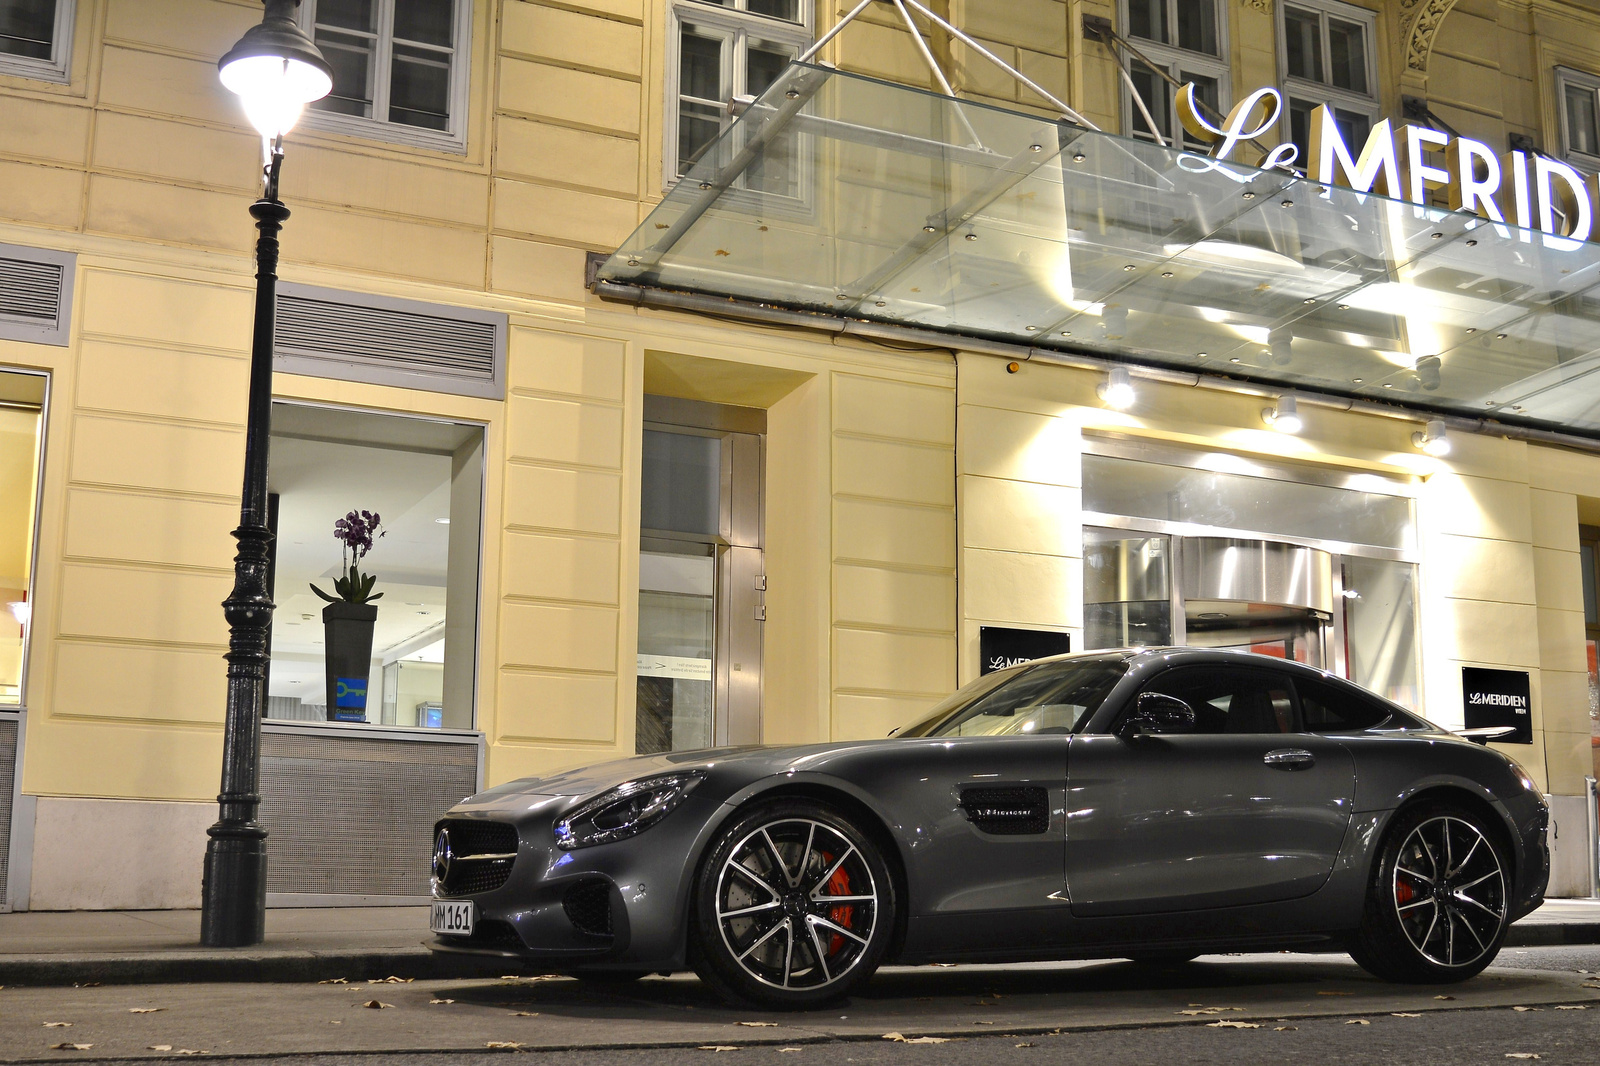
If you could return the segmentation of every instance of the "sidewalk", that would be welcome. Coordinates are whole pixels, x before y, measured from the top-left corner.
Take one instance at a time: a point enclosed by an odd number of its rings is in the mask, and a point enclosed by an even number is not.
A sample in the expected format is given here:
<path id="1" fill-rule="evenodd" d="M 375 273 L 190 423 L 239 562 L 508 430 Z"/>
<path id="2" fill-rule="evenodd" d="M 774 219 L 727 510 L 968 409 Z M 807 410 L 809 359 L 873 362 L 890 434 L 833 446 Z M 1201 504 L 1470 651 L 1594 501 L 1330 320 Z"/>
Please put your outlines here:
<path id="1" fill-rule="evenodd" d="M 0 914 L 0 986 L 40 986 L 248 981 L 257 982 L 300 982 L 332 979 L 374 980 L 389 976 L 422 979 L 498 976 L 519 971 L 515 963 L 434 955 L 426 949 L 428 911 L 426 907 L 357 907 L 268 910 L 266 942 L 247 949 L 211 949 L 199 947 L 199 911 L 43 912 Z M 1600 943 L 1600 899 L 1552 900 L 1510 929 L 1506 947 Z"/>

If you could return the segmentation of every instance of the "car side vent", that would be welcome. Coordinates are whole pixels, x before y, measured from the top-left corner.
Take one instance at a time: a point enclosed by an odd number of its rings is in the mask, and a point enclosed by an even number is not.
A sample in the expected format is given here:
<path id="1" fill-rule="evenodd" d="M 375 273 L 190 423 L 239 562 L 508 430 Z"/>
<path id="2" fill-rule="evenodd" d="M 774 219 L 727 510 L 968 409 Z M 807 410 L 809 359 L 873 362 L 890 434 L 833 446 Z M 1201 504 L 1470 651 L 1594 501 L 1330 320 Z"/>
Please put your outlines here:
<path id="1" fill-rule="evenodd" d="M 64 345 L 68 343 L 67 335 L 74 257 L 70 254 L 0 244 L 0 338 Z"/>
<path id="2" fill-rule="evenodd" d="M 284 284 L 278 293 L 275 329 L 275 368 L 284 372 L 494 398 L 503 398 L 503 369 L 507 320 L 504 314 Z"/>
<path id="3" fill-rule="evenodd" d="M 1007 787 L 962 789 L 960 805 L 970 821 L 983 832 L 995 835 L 1019 835 L 1044 833 L 1048 828 L 1050 819 L 1047 789 L 1040 787 Z"/>

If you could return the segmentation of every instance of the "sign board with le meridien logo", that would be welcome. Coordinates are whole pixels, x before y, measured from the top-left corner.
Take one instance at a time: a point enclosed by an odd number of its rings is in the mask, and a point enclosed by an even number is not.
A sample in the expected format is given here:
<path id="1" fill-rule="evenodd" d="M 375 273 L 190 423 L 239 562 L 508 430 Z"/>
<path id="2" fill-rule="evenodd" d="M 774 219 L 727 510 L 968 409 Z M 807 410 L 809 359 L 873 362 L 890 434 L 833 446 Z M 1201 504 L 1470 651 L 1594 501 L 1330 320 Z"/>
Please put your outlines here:
<path id="1" fill-rule="evenodd" d="M 980 676 L 991 672 L 1037 659 L 1070 652 L 1070 635 L 1066 633 L 1004 627 L 982 626 L 980 630 Z"/>
<path id="2" fill-rule="evenodd" d="M 1496 743 L 1532 744 L 1530 683 L 1527 671 L 1463 667 L 1463 694 L 1465 725 L 1467 729 L 1511 726 L 1516 731 L 1493 741 Z"/>

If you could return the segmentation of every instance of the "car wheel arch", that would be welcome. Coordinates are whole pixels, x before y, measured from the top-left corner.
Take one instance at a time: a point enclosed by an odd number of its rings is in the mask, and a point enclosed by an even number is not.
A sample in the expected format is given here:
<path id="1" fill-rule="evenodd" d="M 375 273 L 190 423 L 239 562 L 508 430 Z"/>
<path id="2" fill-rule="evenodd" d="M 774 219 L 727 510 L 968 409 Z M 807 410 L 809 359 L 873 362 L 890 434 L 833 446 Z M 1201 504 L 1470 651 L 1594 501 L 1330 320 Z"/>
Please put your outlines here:
<path id="1" fill-rule="evenodd" d="M 1391 826 L 1402 813 L 1424 803 L 1440 803 L 1459 807 L 1480 817 L 1501 846 L 1507 861 L 1507 880 L 1514 884 L 1519 874 L 1520 858 L 1516 845 L 1517 833 L 1509 815 L 1493 796 L 1468 782 L 1438 782 L 1425 785 L 1407 793 L 1386 818 L 1378 836 L 1380 846 L 1373 851 L 1372 862 L 1376 864 L 1381 854 L 1381 841 L 1386 840 Z"/>
<path id="2" fill-rule="evenodd" d="M 904 944 L 909 909 L 905 903 L 908 893 L 907 865 L 899 843 L 882 813 L 852 790 L 838 782 L 802 779 L 797 775 L 786 775 L 781 779 L 759 782 L 728 798 L 697 841 L 692 861 L 685 864 L 685 887 L 679 906 L 683 942 L 687 944 L 693 900 L 692 889 L 722 827 L 756 804 L 785 799 L 804 799 L 833 806 L 854 819 L 858 828 L 878 845 L 891 874 L 896 902 L 894 931 L 884 962 L 894 961 Z"/>

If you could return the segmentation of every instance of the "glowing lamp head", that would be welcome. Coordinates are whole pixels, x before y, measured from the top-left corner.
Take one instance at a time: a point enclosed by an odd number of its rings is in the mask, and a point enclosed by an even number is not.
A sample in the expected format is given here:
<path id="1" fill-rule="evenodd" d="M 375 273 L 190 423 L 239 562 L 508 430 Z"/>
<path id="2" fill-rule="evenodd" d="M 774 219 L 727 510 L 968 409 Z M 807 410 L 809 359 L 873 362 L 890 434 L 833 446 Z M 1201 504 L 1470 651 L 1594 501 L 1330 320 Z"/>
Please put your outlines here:
<path id="1" fill-rule="evenodd" d="M 24 601 L 16 601 L 6 604 L 17 623 L 26 626 L 31 622 L 31 603 Z"/>
<path id="2" fill-rule="evenodd" d="M 1115 367 L 1109 371 L 1107 381 L 1097 386 L 1096 393 L 1106 405 L 1117 410 L 1126 410 L 1134 404 L 1136 397 L 1129 371 L 1124 367 Z"/>
<path id="3" fill-rule="evenodd" d="M 306 104 L 326 96 L 332 89 L 332 69 L 313 42 L 296 24 L 292 14 L 299 0 L 266 0 L 263 22 L 251 28 L 219 62 L 219 77 L 226 88 L 240 96 L 250 123 L 269 141 L 291 130 Z"/>
<path id="4" fill-rule="evenodd" d="M 1296 398 L 1290 394 L 1281 397 L 1276 407 L 1265 408 L 1262 413 L 1263 421 L 1270 427 L 1285 434 L 1298 434 L 1304 426 L 1298 412 Z"/>
<path id="5" fill-rule="evenodd" d="M 1427 454 L 1436 458 L 1447 456 L 1451 451 L 1451 443 L 1448 437 L 1445 423 L 1441 420 L 1431 420 L 1426 423 L 1424 430 L 1413 434 L 1412 438 L 1414 445 Z"/>

